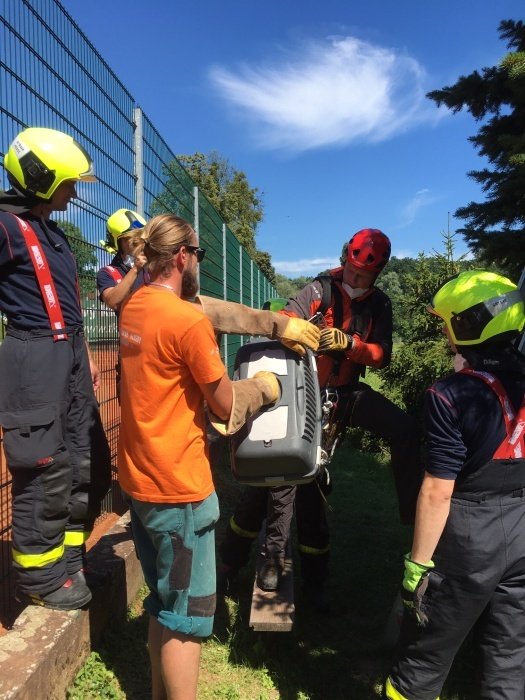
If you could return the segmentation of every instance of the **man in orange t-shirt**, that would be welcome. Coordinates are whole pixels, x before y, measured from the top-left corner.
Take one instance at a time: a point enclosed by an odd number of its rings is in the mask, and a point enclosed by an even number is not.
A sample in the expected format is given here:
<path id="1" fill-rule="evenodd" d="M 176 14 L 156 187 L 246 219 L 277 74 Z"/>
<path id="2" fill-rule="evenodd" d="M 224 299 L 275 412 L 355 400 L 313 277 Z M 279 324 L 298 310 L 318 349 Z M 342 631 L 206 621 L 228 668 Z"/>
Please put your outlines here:
<path id="1" fill-rule="evenodd" d="M 156 286 L 155 282 L 138 290 L 127 304 L 121 323 L 121 347 L 126 366 L 126 375 L 122 386 L 128 400 L 122 403 L 121 436 L 119 454 L 120 484 L 127 494 L 138 500 L 157 503 L 178 503 L 199 501 L 208 497 L 214 490 L 206 449 L 203 394 L 199 386 L 219 382 L 225 373 L 211 324 L 194 306 L 182 300 L 169 289 Z M 142 439 L 136 440 L 138 430 Z"/>
<path id="2" fill-rule="evenodd" d="M 138 290 L 122 306 L 120 322 L 122 369 L 121 400 L 122 418 L 118 451 L 119 480 L 129 501 L 136 548 L 150 593 L 144 604 L 150 616 L 148 643 L 152 669 L 152 697 L 185 700 L 196 698 L 201 639 L 211 634 L 215 609 L 215 554 L 214 527 L 219 515 L 218 503 L 213 484 L 206 441 L 204 400 L 212 414 L 212 421 L 229 434 L 239 428 L 246 419 L 264 405 L 279 398 L 279 384 L 274 374 L 265 371 L 250 379 L 232 383 L 221 360 L 211 323 L 198 308 L 179 297 L 193 298 L 198 290 L 196 270 L 206 251 L 198 247 L 196 234 L 188 223 L 176 216 L 165 214 L 154 218 L 136 234 L 134 255 L 141 248 L 148 261 L 151 283 Z"/>

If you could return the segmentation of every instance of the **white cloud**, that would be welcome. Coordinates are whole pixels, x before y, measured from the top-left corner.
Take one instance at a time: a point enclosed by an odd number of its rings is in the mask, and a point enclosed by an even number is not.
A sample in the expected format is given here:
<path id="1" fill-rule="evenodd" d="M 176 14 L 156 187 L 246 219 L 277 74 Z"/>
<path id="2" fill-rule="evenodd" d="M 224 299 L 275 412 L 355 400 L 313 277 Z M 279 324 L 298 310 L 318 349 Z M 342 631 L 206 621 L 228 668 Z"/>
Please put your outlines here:
<path id="1" fill-rule="evenodd" d="M 301 276 L 314 276 L 323 271 L 329 269 L 339 266 L 340 262 L 338 258 L 329 258 L 327 257 L 323 258 L 304 259 L 289 261 L 271 261 L 277 273 L 293 278 Z"/>
<path id="2" fill-rule="evenodd" d="M 262 65 L 241 65 L 236 70 L 218 66 L 210 68 L 210 79 L 222 97 L 236 110 L 235 114 L 251 126 L 253 136 L 261 148 L 301 151 L 323 147 L 349 144 L 355 141 L 380 142 L 423 122 L 439 119 L 439 110 L 427 104 L 424 85 L 426 72 L 415 59 L 398 51 L 374 45 L 351 36 L 327 38 L 323 41 L 305 41 L 279 61 L 275 60 Z"/>
<path id="3" fill-rule="evenodd" d="M 400 223 L 393 229 L 398 230 L 406 227 L 413 223 L 421 209 L 439 200 L 439 198 L 431 194 L 430 190 L 426 189 L 419 190 L 401 210 L 400 215 Z"/>

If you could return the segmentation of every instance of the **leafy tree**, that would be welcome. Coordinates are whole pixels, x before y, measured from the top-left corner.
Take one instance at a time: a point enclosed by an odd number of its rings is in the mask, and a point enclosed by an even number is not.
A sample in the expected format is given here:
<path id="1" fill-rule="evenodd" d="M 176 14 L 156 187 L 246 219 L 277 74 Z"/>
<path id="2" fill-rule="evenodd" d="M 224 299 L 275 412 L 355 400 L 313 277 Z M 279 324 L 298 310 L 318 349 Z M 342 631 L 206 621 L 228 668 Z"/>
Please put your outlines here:
<path id="1" fill-rule="evenodd" d="M 503 20 L 499 26 L 499 33 L 511 51 L 495 66 L 460 77 L 454 85 L 430 92 L 427 96 L 439 106 L 444 104 L 455 113 L 465 107 L 477 121 L 485 120 L 477 134 L 469 139 L 481 155 L 487 158 L 491 167 L 469 172 L 469 176 L 479 183 L 487 198 L 481 203 L 471 202 L 455 211 L 455 216 L 466 221 L 466 226 L 458 231 L 464 235 L 472 249 L 484 264 L 495 263 L 516 280 L 525 262 L 525 25 L 523 21 Z"/>
<path id="2" fill-rule="evenodd" d="M 198 152 L 191 155 L 180 155 L 176 158 L 184 167 L 195 183 L 203 192 L 225 222 L 271 282 L 275 281 L 275 271 L 271 263 L 271 257 L 269 253 L 257 249 L 256 242 L 257 228 L 264 215 L 262 196 L 258 189 L 250 186 L 246 174 L 234 168 L 229 161 L 215 150 L 206 155 Z"/>
<path id="3" fill-rule="evenodd" d="M 76 261 L 77 270 L 82 304 L 84 305 L 87 299 L 93 297 L 94 291 L 93 279 L 98 267 L 98 261 L 94 246 L 86 240 L 79 227 L 67 221 L 62 221 L 58 220 L 57 225 L 63 230 L 67 237 Z"/>
<path id="4" fill-rule="evenodd" d="M 290 279 L 283 275 L 276 273 L 275 278 L 275 284 L 279 297 L 288 298 L 296 293 L 295 287 Z"/>
<path id="5" fill-rule="evenodd" d="M 448 279 L 466 267 L 462 259 L 454 259 L 454 234 L 443 234 L 445 251 L 430 257 L 420 254 L 415 263 L 413 271 L 409 273 L 403 281 L 403 292 L 399 302 L 400 323 L 398 331 L 402 341 L 396 345 L 390 365 L 380 372 L 385 394 L 395 402 L 412 412 L 420 413 L 425 390 L 431 383 L 451 370 L 451 354 L 442 332 L 442 322 L 427 311 L 427 307 L 435 291 Z"/>
<path id="6" fill-rule="evenodd" d="M 398 330 L 401 321 L 400 316 L 400 311 L 399 307 L 403 292 L 401 284 L 401 274 L 395 271 L 386 269 L 379 277 L 376 284 L 378 288 L 385 292 L 392 302 L 393 316 L 394 336 L 398 336 Z"/>
<path id="7" fill-rule="evenodd" d="M 297 278 L 291 279 L 279 274 L 276 274 L 275 284 L 280 297 L 286 298 L 294 296 L 314 279 L 312 277 L 301 276 Z"/>
<path id="8" fill-rule="evenodd" d="M 275 285 L 275 270 L 271 262 L 271 257 L 269 253 L 265 251 L 256 250 L 248 248 L 248 251 L 257 264 L 263 274 L 267 277 L 271 284 Z"/>
<path id="9" fill-rule="evenodd" d="M 193 222 L 193 214 L 194 206 L 193 193 L 194 183 L 189 175 L 175 157 L 173 160 L 166 164 L 162 164 L 162 172 L 164 176 L 164 189 L 156 195 L 153 198 L 149 208 L 149 215 L 154 216 L 165 213 L 171 213 Z"/>
<path id="10" fill-rule="evenodd" d="M 297 292 L 304 288 L 307 285 L 314 279 L 314 277 L 306 276 L 299 276 L 301 277 L 294 278 L 290 280 L 294 286 Z"/>
<path id="11" fill-rule="evenodd" d="M 416 266 L 416 260 L 413 258 L 398 258 L 394 256 L 390 258 L 390 259 L 380 277 L 379 282 L 385 274 L 389 272 L 397 272 L 400 276 L 400 280 L 409 273 L 414 271 Z"/>

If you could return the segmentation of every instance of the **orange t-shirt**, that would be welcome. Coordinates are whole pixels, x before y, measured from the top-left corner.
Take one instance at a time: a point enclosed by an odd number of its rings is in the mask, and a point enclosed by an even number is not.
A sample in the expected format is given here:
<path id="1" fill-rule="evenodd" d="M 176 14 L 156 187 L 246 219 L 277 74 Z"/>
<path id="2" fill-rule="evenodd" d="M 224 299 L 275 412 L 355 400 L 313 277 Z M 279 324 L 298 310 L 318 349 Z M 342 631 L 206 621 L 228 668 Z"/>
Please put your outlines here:
<path id="1" fill-rule="evenodd" d="M 208 319 L 190 303 L 182 300 L 168 289 L 146 286 L 134 293 L 123 307 L 120 318 L 122 376 L 121 389 L 121 424 L 118 449 L 119 480 L 124 491 L 137 500 L 160 503 L 181 503 L 202 500 L 211 494 L 214 489 L 207 451 L 203 394 L 198 385 L 218 381 L 226 371 L 221 359 L 212 327 Z"/>

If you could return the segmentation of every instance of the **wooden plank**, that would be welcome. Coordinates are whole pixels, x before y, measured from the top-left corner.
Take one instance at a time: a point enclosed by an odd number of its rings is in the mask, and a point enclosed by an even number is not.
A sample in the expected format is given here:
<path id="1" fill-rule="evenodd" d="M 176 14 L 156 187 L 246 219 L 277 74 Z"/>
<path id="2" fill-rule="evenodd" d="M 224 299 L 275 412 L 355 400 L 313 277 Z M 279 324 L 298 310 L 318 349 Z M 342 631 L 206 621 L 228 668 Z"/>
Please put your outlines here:
<path id="1" fill-rule="evenodd" d="M 290 541 L 288 541 L 285 554 L 283 571 L 277 591 L 264 591 L 257 586 L 257 575 L 254 582 L 249 626 L 256 631 L 288 632 L 292 630 L 295 614 L 293 576 L 293 562 Z M 257 560 L 256 568 L 258 572 L 264 561 L 264 553 L 261 553 Z"/>

